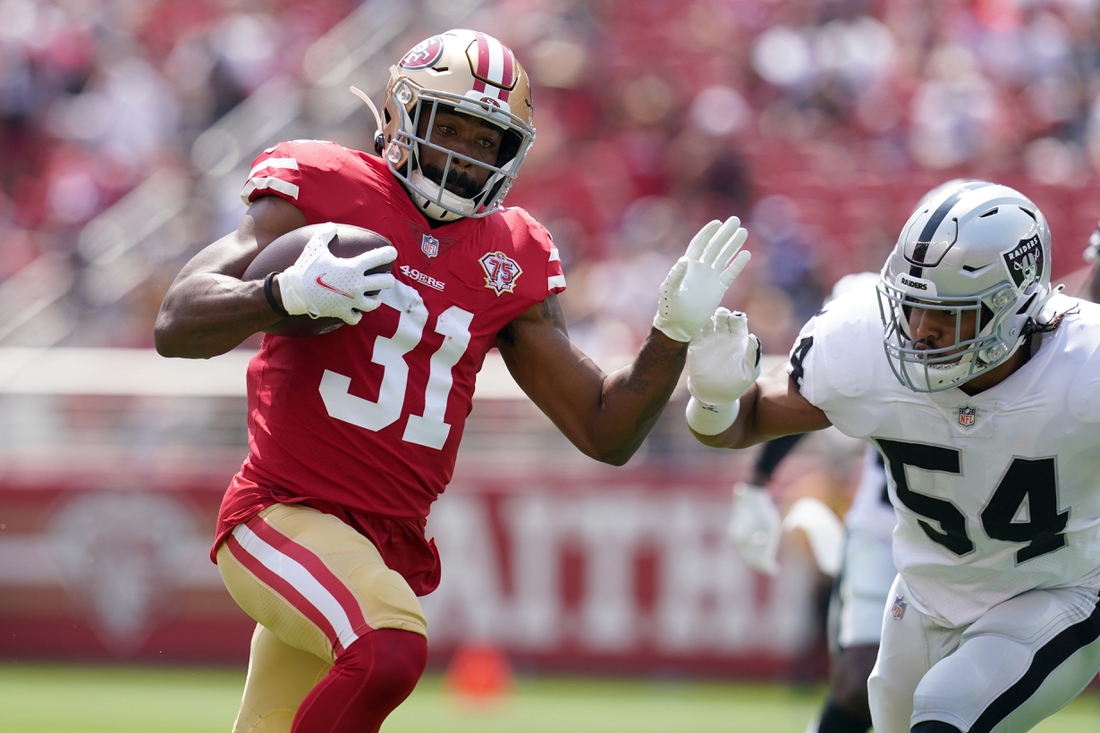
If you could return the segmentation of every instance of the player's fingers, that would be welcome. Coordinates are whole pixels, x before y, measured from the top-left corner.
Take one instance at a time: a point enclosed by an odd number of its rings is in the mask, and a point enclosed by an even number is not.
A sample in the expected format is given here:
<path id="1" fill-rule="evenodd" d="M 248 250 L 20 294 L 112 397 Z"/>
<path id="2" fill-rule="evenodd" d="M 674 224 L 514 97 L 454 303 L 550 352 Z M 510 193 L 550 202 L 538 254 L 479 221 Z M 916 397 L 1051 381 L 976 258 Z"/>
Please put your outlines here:
<path id="1" fill-rule="evenodd" d="M 733 314 L 726 307 L 719 307 L 712 316 L 713 330 L 717 333 L 731 333 L 731 323 L 730 319 Z"/>
<path id="2" fill-rule="evenodd" d="M 750 344 L 747 354 L 746 363 L 751 359 L 754 368 L 759 367 L 762 351 L 762 343 L 758 337 L 753 334 L 749 334 Z"/>
<path id="3" fill-rule="evenodd" d="M 665 287 L 669 293 L 678 289 L 687 271 L 688 261 L 686 257 L 681 257 L 671 268 L 665 280 Z"/>
<path id="4" fill-rule="evenodd" d="M 747 315 L 740 311 L 730 312 L 727 320 L 729 331 L 735 335 L 744 335 L 748 333 Z"/>
<path id="5" fill-rule="evenodd" d="M 721 285 L 728 288 L 741 272 L 747 264 L 751 258 L 751 253 L 746 250 L 742 250 L 737 255 L 732 262 L 719 276 L 719 281 Z"/>
<path id="6" fill-rule="evenodd" d="M 347 325 L 357 325 L 361 320 L 365 311 L 358 308 L 356 308 L 341 316 L 341 318 Z"/>
<path id="7" fill-rule="evenodd" d="M 318 247 L 322 246 L 326 247 L 337 234 L 337 227 L 335 223 L 328 222 L 320 224 L 307 243 L 307 247 L 311 246 Z"/>
<path id="8" fill-rule="evenodd" d="M 718 256 L 717 266 L 722 267 L 727 266 L 744 244 L 745 240 L 749 238 L 749 231 L 743 227 L 739 227 L 734 232 L 734 236 L 729 238 L 729 241 Z"/>
<path id="9" fill-rule="evenodd" d="M 716 269 L 723 270 L 728 267 L 747 239 L 748 233 L 744 228 L 738 227 L 732 234 L 729 239 L 725 244 L 715 260 L 715 265 Z"/>
<path id="10" fill-rule="evenodd" d="M 312 235 L 299 255 L 295 264 L 306 264 L 311 263 L 324 253 L 329 252 L 328 247 L 329 242 L 336 232 L 336 225 L 329 225 L 317 231 Z"/>
<path id="11" fill-rule="evenodd" d="M 707 264 L 713 266 L 718 261 L 721 254 L 740 227 L 740 221 L 738 217 L 734 216 L 722 223 L 720 227 L 711 238 L 706 247 L 702 255 L 702 261 Z"/>
<path id="12" fill-rule="evenodd" d="M 370 275 L 363 277 L 360 284 L 365 292 L 376 292 L 380 290 L 390 289 L 395 286 L 396 281 L 393 275 L 389 273 L 379 273 Z"/>
<path id="13" fill-rule="evenodd" d="M 717 220 L 712 220 L 702 227 L 689 244 L 685 256 L 691 259 L 700 260 L 709 242 L 723 224 Z"/>
<path id="14" fill-rule="evenodd" d="M 351 259 L 351 263 L 356 269 L 361 268 L 365 271 L 394 261 L 397 255 L 397 251 L 395 247 L 387 245 L 362 253 Z"/>

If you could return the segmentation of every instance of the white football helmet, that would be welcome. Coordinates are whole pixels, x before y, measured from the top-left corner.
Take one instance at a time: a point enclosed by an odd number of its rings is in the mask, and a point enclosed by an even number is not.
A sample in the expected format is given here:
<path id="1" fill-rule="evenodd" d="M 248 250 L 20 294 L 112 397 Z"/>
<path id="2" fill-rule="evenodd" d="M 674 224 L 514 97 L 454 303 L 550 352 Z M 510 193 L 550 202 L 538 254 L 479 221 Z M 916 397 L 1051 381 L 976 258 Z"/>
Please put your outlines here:
<path id="1" fill-rule="evenodd" d="M 916 392 L 936 392 L 956 387 L 1010 358 L 1034 325 L 1034 320 L 1050 296 L 1051 236 L 1047 221 L 1032 201 L 1012 188 L 984 181 L 960 180 L 933 190 L 911 215 L 881 273 L 878 288 L 886 354 L 899 381 Z M 946 311 L 955 315 L 955 343 L 949 347 L 926 350 L 914 349 L 907 316 L 913 307 Z M 961 339 L 964 315 L 974 313 L 978 331 L 972 339 Z"/>
<path id="2" fill-rule="evenodd" d="M 427 217 L 448 222 L 463 217 L 484 217 L 498 208 L 511 185 L 534 139 L 530 79 L 509 48 L 496 39 L 476 31 L 456 29 L 429 38 L 416 45 L 391 70 L 383 107 L 384 120 L 377 145 L 392 172 L 403 183 Z M 430 131 L 438 109 L 457 110 L 486 120 L 506 131 L 496 165 L 489 165 L 454 152 L 418 134 L 420 117 L 427 116 Z M 441 181 L 446 181 L 456 157 L 488 169 L 490 174 L 481 191 L 470 199 L 460 196 L 423 174 L 419 159 L 420 146 L 427 146 L 448 154 Z"/>

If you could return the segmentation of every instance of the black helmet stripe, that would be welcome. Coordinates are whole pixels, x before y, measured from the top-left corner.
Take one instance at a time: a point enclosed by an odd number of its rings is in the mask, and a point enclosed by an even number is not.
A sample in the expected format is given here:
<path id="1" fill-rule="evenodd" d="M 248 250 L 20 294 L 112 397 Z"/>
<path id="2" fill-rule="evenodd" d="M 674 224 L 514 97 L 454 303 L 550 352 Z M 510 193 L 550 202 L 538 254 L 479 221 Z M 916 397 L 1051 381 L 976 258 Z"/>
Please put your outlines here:
<path id="1" fill-rule="evenodd" d="M 914 249 L 910 272 L 912 277 L 922 277 L 923 266 L 914 263 L 923 262 L 932 238 L 942 222 L 964 194 L 970 191 L 994 184 L 984 181 L 973 181 L 960 187 L 940 205 L 932 215 L 921 232 Z"/>

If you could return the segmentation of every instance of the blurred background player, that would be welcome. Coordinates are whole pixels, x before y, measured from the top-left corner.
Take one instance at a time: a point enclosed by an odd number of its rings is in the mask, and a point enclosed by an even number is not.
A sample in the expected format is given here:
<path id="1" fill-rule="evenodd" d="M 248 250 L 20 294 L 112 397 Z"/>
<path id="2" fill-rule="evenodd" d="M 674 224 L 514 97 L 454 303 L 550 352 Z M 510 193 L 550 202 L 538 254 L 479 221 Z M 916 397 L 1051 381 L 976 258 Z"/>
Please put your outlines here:
<path id="1" fill-rule="evenodd" d="M 876 733 L 957 733 L 964 730 L 1027 731 L 1076 697 L 1100 669 L 1100 570 L 1096 559 L 1100 458 L 1100 381 L 1096 365 L 1100 332 L 1100 309 L 1050 286 L 1051 231 L 1036 205 L 1013 188 L 982 181 L 967 181 L 938 191 L 912 213 L 883 269 L 877 295 L 856 292 L 834 302 L 805 325 L 788 362 L 757 383 L 752 369 L 757 343 L 722 310 L 693 340 L 689 356 L 689 427 L 706 445 L 740 448 L 774 437 L 836 426 L 846 434 L 872 442 L 885 457 L 898 523 L 892 540 L 898 573 L 885 614 L 879 656 L 867 686 Z"/>
<path id="2" fill-rule="evenodd" d="M 1080 297 L 1086 298 L 1094 302 L 1100 302 L 1100 224 L 1092 234 L 1082 256 L 1086 262 L 1092 265 L 1092 270 Z"/>
<path id="3" fill-rule="evenodd" d="M 704 226 L 662 284 L 652 330 L 632 364 L 608 375 L 571 344 L 556 295 L 566 287 L 557 250 L 546 231 L 522 209 L 500 207 L 535 135 L 528 77 L 508 47 L 484 33 L 455 29 L 420 42 L 392 67 L 377 146 L 383 159 L 323 141 L 282 142 L 259 155 L 242 194 L 249 207 L 237 231 L 206 247 L 184 267 L 165 297 L 156 328 L 156 347 L 165 356 L 205 358 L 223 353 L 288 316 L 340 317 L 348 326 L 311 339 L 267 336 L 248 369 L 250 454 L 224 497 L 213 552 L 226 587 L 257 624 L 236 731 L 377 731 L 384 718 L 410 693 L 426 665 L 426 622 L 417 596 L 431 592 L 440 581 L 439 554 L 423 533 L 429 507 L 450 480 L 477 373 L 489 349 L 497 347 L 516 382 L 583 453 L 620 466 L 636 451 L 666 405 L 685 363 L 688 339 L 704 324 L 749 256 L 738 252 L 747 235 L 736 218 Z M 322 226 L 290 268 L 263 281 L 241 281 L 247 265 L 273 240 L 304 225 L 337 222 L 374 229 L 394 243 L 345 261 L 328 252 L 335 226 Z M 393 275 L 365 272 L 391 260 Z"/>
<path id="4" fill-rule="evenodd" d="M 863 733 L 872 726 L 866 684 L 876 659 L 881 632 L 883 611 L 896 573 L 892 557 L 890 540 L 896 521 L 886 488 L 886 477 L 881 455 L 871 446 L 865 447 L 859 486 L 844 517 L 845 539 L 840 571 L 833 586 L 828 623 L 831 658 L 830 685 L 824 708 L 807 730 L 811 733 Z M 774 576 L 779 568 L 777 556 L 783 528 L 780 513 L 767 487 L 779 465 L 805 435 L 798 434 L 777 438 L 764 443 L 753 464 L 748 480 L 735 485 L 729 535 L 747 563 L 757 570 Z M 873 273 L 860 273 L 843 277 L 834 287 L 826 303 L 843 294 L 859 288 L 873 289 L 879 277 Z"/>

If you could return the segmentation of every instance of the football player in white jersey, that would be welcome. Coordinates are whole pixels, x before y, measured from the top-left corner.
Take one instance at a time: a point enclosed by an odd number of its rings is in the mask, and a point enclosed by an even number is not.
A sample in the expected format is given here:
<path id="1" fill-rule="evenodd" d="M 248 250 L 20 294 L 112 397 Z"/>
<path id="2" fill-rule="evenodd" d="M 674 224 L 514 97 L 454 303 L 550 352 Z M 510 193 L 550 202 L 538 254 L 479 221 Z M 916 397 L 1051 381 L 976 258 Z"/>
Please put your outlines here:
<path id="1" fill-rule="evenodd" d="M 878 652 L 882 612 L 896 573 L 891 553 L 891 534 L 897 521 L 887 493 L 885 472 L 881 455 L 869 444 L 865 453 L 860 482 L 848 511 L 844 515 L 845 541 L 839 574 L 833 588 L 829 612 L 831 667 L 828 695 L 823 709 L 809 727 L 807 733 L 865 733 L 871 726 L 866 684 Z M 729 535 L 748 565 L 771 576 L 778 571 L 778 550 L 783 527 L 779 512 L 766 487 L 776 469 L 802 437 L 800 433 L 767 441 L 757 456 L 748 478 L 735 484 Z M 839 296 L 860 288 L 873 292 L 879 277 L 873 273 L 856 273 L 838 280 L 825 304 Z"/>
<path id="2" fill-rule="evenodd" d="M 758 381 L 758 342 L 749 336 L 745 318 L 720 309 L 691 342 L 688 360 L 689 390 L 688 425 L 709 446 L 741 448 L 775 437 L 835 426 L 845 434 L 871 442 L 885 458 L 890 498 L 898 517 L 892 549 L 898 571 L 883 618 L 880 651 L 867 687 L 875 733 L 957 733 L 961 731 L 1026 731 L 1076 697 L 1100 668 L 1100 306 L 1064 295 L 1050 284 L 1051 233 L 1042 212 L 1020 192 L 987 181 L 963 181 L 938 191 L 913 212 L 885 264 L 875 293 L 857 292 L 838 298 L 804 326 L 787 362 Z"/>

